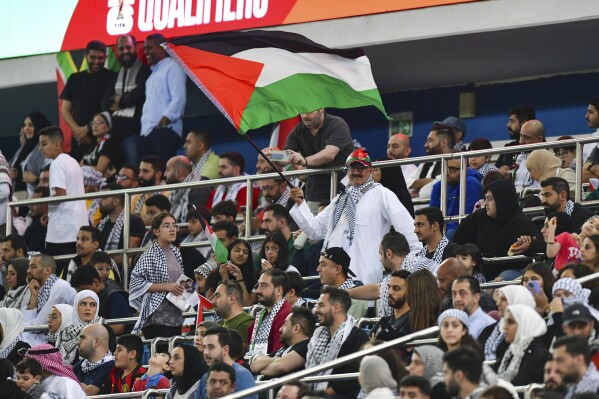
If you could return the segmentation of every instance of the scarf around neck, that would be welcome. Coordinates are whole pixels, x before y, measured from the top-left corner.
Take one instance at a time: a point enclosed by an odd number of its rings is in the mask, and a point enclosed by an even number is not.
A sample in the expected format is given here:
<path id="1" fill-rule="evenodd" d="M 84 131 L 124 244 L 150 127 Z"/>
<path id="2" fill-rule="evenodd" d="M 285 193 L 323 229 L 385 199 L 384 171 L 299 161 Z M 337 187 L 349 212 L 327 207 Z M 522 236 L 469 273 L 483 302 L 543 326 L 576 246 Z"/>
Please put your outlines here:
<path id="1" fill-rule="evenodd" d="M 43 307 L 44 307 L 48 300 L 53 286 L 58 279 L 56 275 L 52 274 L 40 289 L 38 294 L 37 311 L 39 313 Z"/>
<path id="2" fill-rule="evenodd" d="M 272 310 L 267 315 L 267 309 L 265 308 L 260 312 L 254 324 L 251 339 L 252 344 L 248 352 L 249 355 L 258 354 L 263 354 L 267 353 L 268 345 L 268 339 L 270 334 L 273 321 L 277 314 L 281 309 L 285 302 L 285 299 L 283 298 L 273 306 Z"/>
<path id="3" fill-rule="evenodd" d="M 336 359 L 343 344 L 349 336 L 355 325 L 356 321 L 351 315 L 347 315 L 346 321 L 340 325 L 332 336 L 328 327 L 324 326 L 318 327 L 315 331 L 311 340 L 308 346 L 308 350 L 306 358 L 306 369 L 329 362 Z M 326 381 L 313 384 L 313 390 L 325 390 L 329 383 Z M 328 369 L 315 375 L 328 375 L 332 373 L 332 369 Z"/>
<path id="4" fill-rule="evenodd" d="M 119 215 L 116 220 L 111 230 L 109 235 L 105 246 L 105 250 L 113 250 L 118 249 L 120 238 L 121 238 L 124 225 L 125 215 L 123 210 Z M 102 231 L 106 224 L 110 221 L 110 217 L 106 215 L 102 220 L 98 226 L 98 230 Z"/>
<path id="5" fill-rule="evenodd" d="M 110 351 L 104 355 L 104 357 L 97 362 L 93 362 L 93 363 L 86 359 L 82 360 L 81 366 L 83 373 L 87 374 L 89 373 L 100 366 L 111 361 L 114 361 L 114 357 Z"/>
<path id="6" fill-rule="evenodd" d="M 349 245 L 352 245 L 355 229 L 356 207 L 359 201 L 367 191 L 375 187 L 379 183 L 375 183 L 371 175 L 365 183 L 359 186 L 347 186 L 345 191 L 339 198 L 336 205 L 335 210 L 332 214 L 333 220 L 333 226 L 336 226 L 345 210 L 349 226 L 348 237 Z M 328 238 L 323 245 L 323 248 L 327 248 L 328 242 Z"/>

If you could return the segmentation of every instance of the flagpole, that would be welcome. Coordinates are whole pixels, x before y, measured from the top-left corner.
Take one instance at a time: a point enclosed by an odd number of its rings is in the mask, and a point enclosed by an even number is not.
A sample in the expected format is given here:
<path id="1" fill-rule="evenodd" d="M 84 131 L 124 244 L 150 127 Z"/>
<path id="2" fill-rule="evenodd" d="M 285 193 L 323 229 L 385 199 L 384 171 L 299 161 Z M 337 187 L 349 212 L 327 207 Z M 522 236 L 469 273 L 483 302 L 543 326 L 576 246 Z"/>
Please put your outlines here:
<path id="1" fill-rule="evenodd" d="M 243 136 L 256 150 L 265 160 L 282 179 L 291 187 L 295 187 L 282 173 L 274 164 L 263 152 L 257 145 L 249 136 L 248 134 L 244 134 Z"/>

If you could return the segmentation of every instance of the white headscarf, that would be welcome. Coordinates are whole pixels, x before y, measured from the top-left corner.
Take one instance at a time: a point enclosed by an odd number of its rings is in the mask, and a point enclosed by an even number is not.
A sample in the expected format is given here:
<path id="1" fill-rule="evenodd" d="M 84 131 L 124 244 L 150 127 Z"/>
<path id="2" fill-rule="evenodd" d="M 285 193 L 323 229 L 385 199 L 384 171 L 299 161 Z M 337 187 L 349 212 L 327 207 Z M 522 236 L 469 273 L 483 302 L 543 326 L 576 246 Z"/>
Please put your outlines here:
<path id="1" fill-rule="evenodd" d="M 60 312 L 61 316 L 61 324 L 55 334 L 59 334 L 62 330 L 72 323 L 73 315 L 73 306 L 66 304 L 57 304 L 53 306 Z"/>
<path id="2" fill-rule="evenodd" d="M 17 339 L 24 329 L 24 317 L 21 310 L 12 308 L 0 308 L 0 326 L 2 327 L 3 335 L 3 339 L 0 345 L 0 353 L 6 349 Z"/>
<path id="3" fill-rule="evenodd" d="M 526 305 L 532 308 L 536 307 L 535 301 L 530 291 L 526 288 L 520 285 L 508 285 L 499 289 L 505 296 L 509 305 L 513 305 L 518 304 Z"/>
<path id="4" fill-rule="evenodd" d="M 546 333 L 547 327 L 542 317 L 538 314 L 534 308 L 522 304 L 508 305 L 506 312 L 512 315 L 517 325 L 517 330 L 513 341 L 504 355 L 500 366 L 498 370 L 498 376 L 507 381 L 511 381 L 518 373 L 522 359 L 527 349 L 535 338 L 542 336 Z M 505 317 L 500 322 L 500 327 L 503 331 L 505 323 Z"/>
<path id="5" fill-rule="evenodd" d="M 81 290 L 75 297 L 72 306 L 73 311 L 72 312 L 72 324 L 74 325 L 87 324 L 87 322 L 82 321 L 79 316 L 78 311 L 78 303 L 82 300 L 86 298 L 91 297 L 95 301 L 97 305 L 95 311 L 94 320 L 98 316 L 99 306 L 100 306 L 100 302 L 99 298 L 96 293 L 90 290 Z"/>

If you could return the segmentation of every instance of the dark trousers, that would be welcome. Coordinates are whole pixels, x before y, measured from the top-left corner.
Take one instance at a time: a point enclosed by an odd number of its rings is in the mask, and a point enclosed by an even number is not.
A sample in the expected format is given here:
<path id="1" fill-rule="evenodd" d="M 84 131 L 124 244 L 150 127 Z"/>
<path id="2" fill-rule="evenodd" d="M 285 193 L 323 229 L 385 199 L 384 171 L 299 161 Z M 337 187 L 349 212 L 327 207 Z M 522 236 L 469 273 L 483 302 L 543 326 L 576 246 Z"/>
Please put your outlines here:
<path id="1" fill-rule="evenodd" d="M 70 254 L 74 255 L 76 252 L 76 242 L 62 243 L 54 243 L 46 242 L 45 253 L 52 256 L 66 255 Z M 69 259 L 62 260 L 58 261 L 57 260 L 56 275 L 60 276 L 63 270 L 64 270 L 68 267 Z"/>
<path id="2" fill-rule="evenodd" d="M 169 128 L 162 128 L 160 129 L 156 128 L 146 137 L 141 137 L 141 152 L 142 156 L 149 155 L 156 155 L 165 161 L 176 155 L 182 141 L 178 134 Z"/>

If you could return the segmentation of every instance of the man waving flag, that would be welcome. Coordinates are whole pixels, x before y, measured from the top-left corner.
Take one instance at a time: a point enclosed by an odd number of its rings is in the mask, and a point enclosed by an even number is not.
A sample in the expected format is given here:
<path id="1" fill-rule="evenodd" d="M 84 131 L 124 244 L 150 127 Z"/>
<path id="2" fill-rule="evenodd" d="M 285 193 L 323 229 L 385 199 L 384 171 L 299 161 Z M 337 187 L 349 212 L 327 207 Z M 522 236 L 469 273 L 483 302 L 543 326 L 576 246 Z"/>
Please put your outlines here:
<path id="1" fill-rule="evenodd" d="M 330 49 L 297 34 L 287 32 L 258 30 L 249 32 L 227 32 L 172 39 L 163 45 L 166 50 L 183 68 L 187 74 L 234 126 L 239 133 L 243 134 L 250 130 L 322 108 L 350 108 L 373 105 L 386 115 L 380 96 L 373 77 L 369 60 L 361 49 Z"/>

